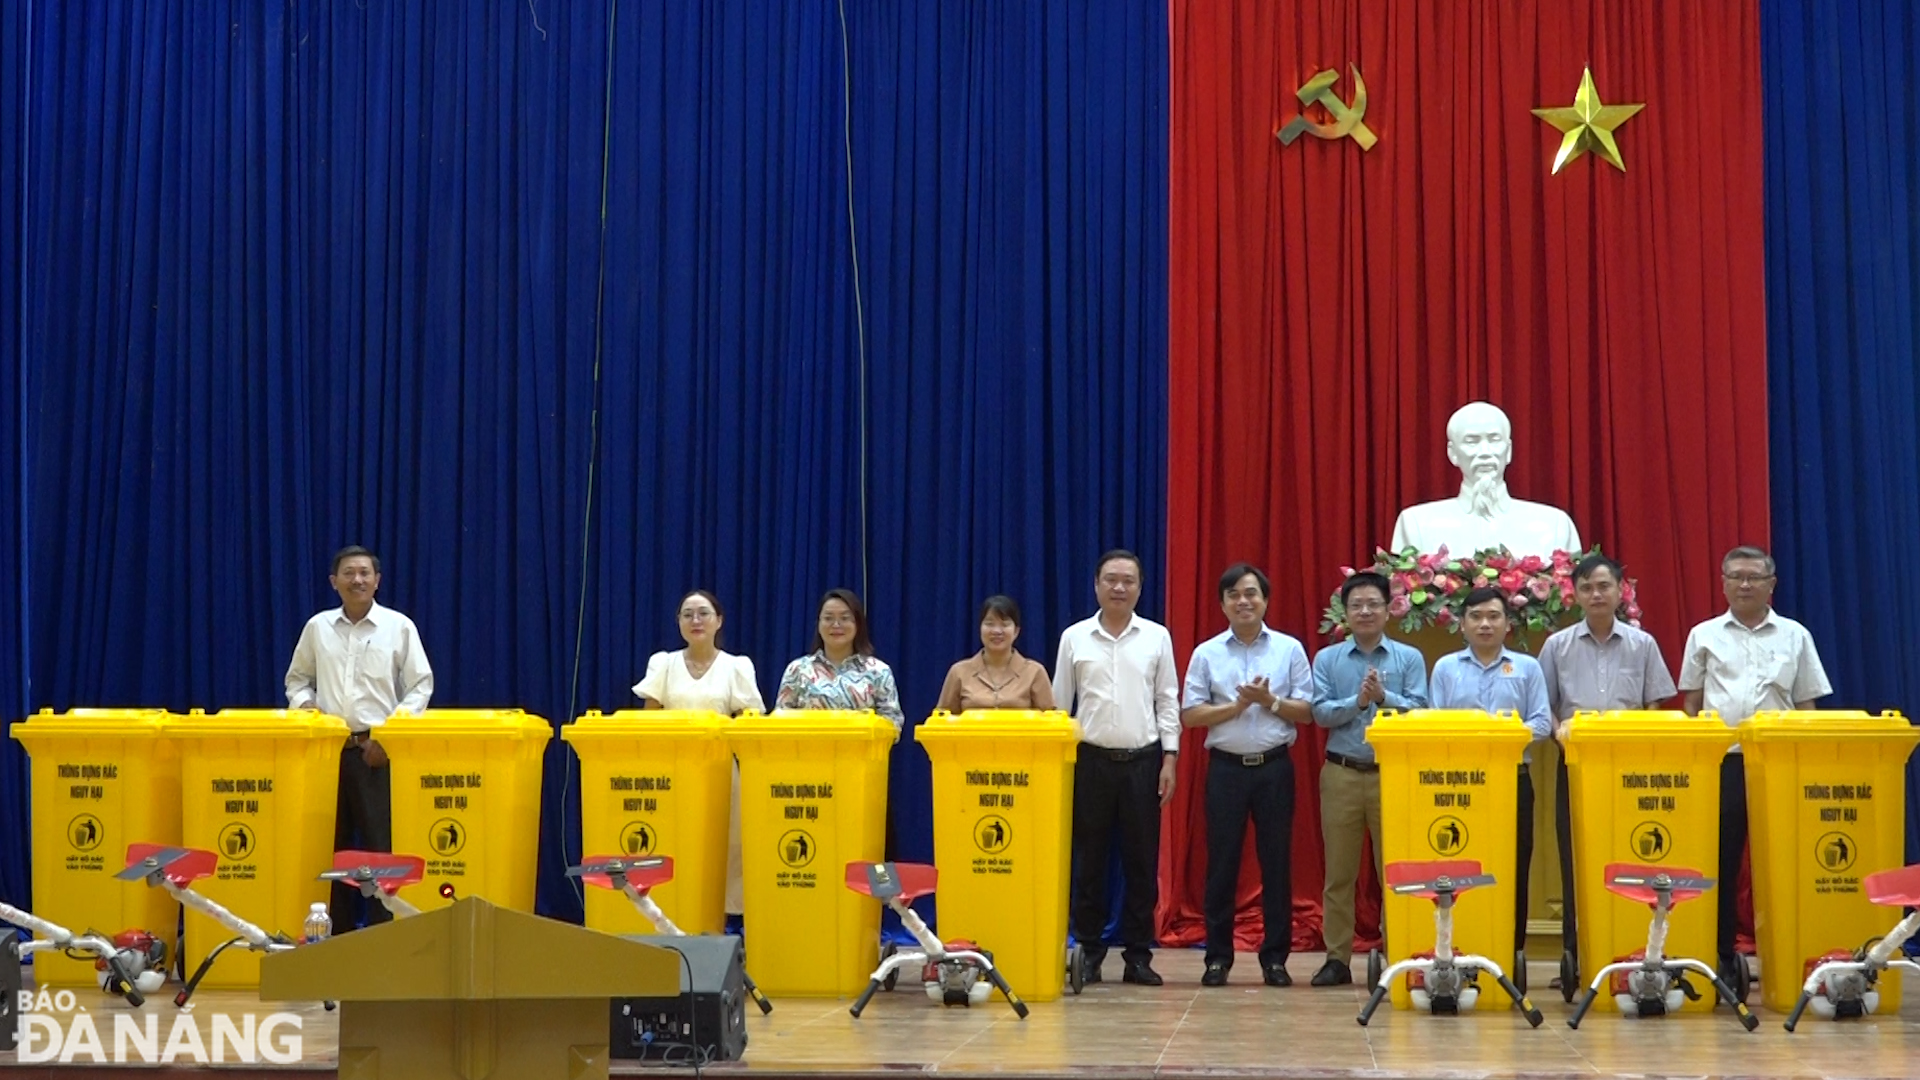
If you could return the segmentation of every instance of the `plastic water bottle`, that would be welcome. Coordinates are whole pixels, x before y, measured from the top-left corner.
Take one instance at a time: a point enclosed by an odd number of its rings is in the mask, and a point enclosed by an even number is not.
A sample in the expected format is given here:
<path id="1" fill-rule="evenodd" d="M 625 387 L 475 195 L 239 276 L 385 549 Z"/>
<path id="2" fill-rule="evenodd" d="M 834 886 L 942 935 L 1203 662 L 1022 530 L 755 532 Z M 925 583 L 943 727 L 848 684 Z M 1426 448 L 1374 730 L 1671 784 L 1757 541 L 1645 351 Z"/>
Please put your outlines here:
<path id="1" fill-rule="evenodd" d="M 317 902 L 312 904 L 304 925 L 304 942 L 309 945 L 316 944 L 327 939 L 331 932 L 331 921 L 326 904 Z"/>

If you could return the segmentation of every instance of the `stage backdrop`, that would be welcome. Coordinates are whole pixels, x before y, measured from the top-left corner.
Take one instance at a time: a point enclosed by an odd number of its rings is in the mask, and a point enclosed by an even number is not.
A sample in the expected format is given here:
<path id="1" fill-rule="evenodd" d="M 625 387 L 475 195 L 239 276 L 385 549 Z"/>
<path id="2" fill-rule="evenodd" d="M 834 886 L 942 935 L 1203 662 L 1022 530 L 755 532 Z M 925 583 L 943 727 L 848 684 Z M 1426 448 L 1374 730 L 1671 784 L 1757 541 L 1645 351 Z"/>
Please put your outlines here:
<path id="1" fill-rule="evenodd" d="M 6 430 L 0 437 L 0 611 L 6 612 L 0 637 L 0 725 L 25 715 L 29 699 L 27 692 L 28 615 L 23 586 L 28 551 L 21 539 L 24 488 L 26 415 L 23 394 L 25 339 L 20 313 L 23 260 L 21 230 L 28 217 L 22 171 L 27 152 L 25 116 L 26 5 L 15 3 L 0 5 L 0 423 Z M 18 903 L 27 898 L 29 846 L 25 757 L 18 744 L 0 737 L 0 841 L 0 899 Z"/>
<path id="2" fill-rule="evenodd" d="M 1363 564 L 1388 538 L 1398 508 L 1457 492 L 1458 475 L 1444 458 L 1444 422 L 1458 404 L 1484 397 L 1514 420 L 1513 493 L 1569 509 L 1587 543 L 1599 542 L 1639 578 L 1648 626 L 1676 669 L 1687 626 L 1722 607 L 1717 561 L 1727 547 L 1768 539 L 1766 313 L 1763 304 L 1759 15 L 1752 4 L 1632 2 L 1413 4 L 1371 0 L 1291 5 L 1177 0 L 1172 5 L 1171 191 L 1169 609 L 1181 651 L 1225 626 L 1214 593 L 1219 571 L 1239 558 L 1263 564 L 1274 577 L 1270 622 L 1319 645 L 1318 616 L 1344 565 Z M 1185 944 L 1202 936 L 1204 754 L 1188 753 L 1163 844 L 1162 939 Z M 1647 103 L 1618 133 L 1625 174 L 1589 155 L 1550 176 L 1560 135 L 1528 110 L 1570 104 L 1587 63 L 1604 101 Z M 1307 138 L 1283 148 L 1273 135 L 1300 110 L 1294 91 L 1321 69 L 1338 68 L 1341 100 L 1353 98 L 1352 64 L 1365 80 L 1375 148 Z M 1316 775 L 1323 737 L 1305 735 L 1294 866 L 1297 947 L 1319 947 L 1323 873 Z M 1257 881 L 1250 857 L 1243 881 L 1242 948 L 1255 943 Z"/>
<path id="3" fill-rule="evenodd" d="M 1158 0 L 914 5 L 848 0 L 846 57 L 835 3 L 431 5 L 369 0 L 366 4 L 40 4 L 20 46 L 20 4 L 5 5 L 5 94 L 23 55 L 31 64 L 27 335 L 31 603 L 18 602 L 12 565 L 0 566 L 0 607 L 32 615 L 32 693 L 21 700 L 12 631 L 0 632 L 0 696 L 11 705 L 273 706 L 302 621 L 328 604 L 325 558 L 342 543 L 366 542 L 386 560 L 382 599 L 414 617 L 437 672 L 436 706 L 521 706 L 554 720 L 628 705 L 649 652 L 678 645 L 673 612 L 685 589 L 708 586 L 727 604 L 727 645 L 754 658 L 769 702 L 784 664 L 808 647 L 819 593 L 834 585 L 867 590 L 878 654 L 896 667 L 910 721 L 930 711 L 948 665 L 976 649 L 979 600 L 1004 590 L 1026 605 L 1024 648 L 1050 660 L 1060 627 L 1092 610 L 1093 559 L 1107 546 L 1133 546 L 1162 580 L 1166 449 L 1166 7 Z M 560 839 L 576 828 L 559 740 L 549 754 L 540 873 L 542 910 L 578 916 Z M 895 754 L 893 803 L 901 856 L 930 855 L 926 759 L 908 732 Z M 0 843 L 9 844 L 8 896 L 21 887 L 21 787 L 0 774 Z M 0 114 L 0 191 L 9 190 L 17 112 Z M 11 418 L 17 337 L 7 334 L 0 403 Z M 866 339 L 861 346 L 848 215 L 856 221 Z M 11 463 L 0 481 L 0 526 L 15 505 Z"/>
<path id="4" fill-rule="evenodd" d="M 1920 534 L 1920 446 L 1912 436 L 1920 397 L 1920 162 L 1913 147 L 1920 111 L 1909 89 L 1920 70 L 1920 12 L 1898 0 L 1803 5 L 1789 0 L 1765 0 L 1760 6 L 1765 71 L 1766 212 L 1773 507 L 1781 609 L 1809 625 L 1836 690 L 1832 705 L 1920 713 L 1920 633 L 1904 603 L 1906 553 Z M 1920 861 L 1919 770 L 1908 771 L 1908 862 Z M 1838 107 L 1841 101 L 1872 103 L 1863 109 Z"/>

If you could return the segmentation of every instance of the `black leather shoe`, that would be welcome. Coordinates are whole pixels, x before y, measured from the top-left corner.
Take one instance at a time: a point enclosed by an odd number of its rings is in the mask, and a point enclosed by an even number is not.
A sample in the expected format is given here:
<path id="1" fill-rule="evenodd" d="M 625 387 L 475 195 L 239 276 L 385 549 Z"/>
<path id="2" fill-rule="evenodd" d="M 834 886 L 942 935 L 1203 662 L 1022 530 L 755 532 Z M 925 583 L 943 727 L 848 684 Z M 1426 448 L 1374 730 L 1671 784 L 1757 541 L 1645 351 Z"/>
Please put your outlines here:
<path id="1" fill-rule="evenodd" d="M 1123 975 L 1123 982 L 1147 986 L 1163 986 L 1163 978 L 1151 968 L 1149 961 L 1127 962 Z"/>
<path id="2" fill-rule="evenodd" d="M 1104 957 L 1082 956 L 1083 984 L 1102 983 L 1102 968 Z"/>
<path id="3" fill-rule="evenodd" d="M 1350 966 L 1329 958 L 1311 978 L 1310 985 L 1314 987 L 1331 987 L 1352 984 L 1353 980 Z"/>
<path id="4" fill-rule="evenodd" d="M 1217 962 L 1208 963 L 1201 979 L 1201 985 L 1207 987 L 1221 987 L 1227 985 L 1228 979 L 1229 965 Z"/>
<path id="5" fill-rule="evenodd" d="M 1283 965 L 1264 966 L 1263 972 L 1265 984 L 1274 987 L 1287 987 L 1292 985 L 1291 976 Z"/>

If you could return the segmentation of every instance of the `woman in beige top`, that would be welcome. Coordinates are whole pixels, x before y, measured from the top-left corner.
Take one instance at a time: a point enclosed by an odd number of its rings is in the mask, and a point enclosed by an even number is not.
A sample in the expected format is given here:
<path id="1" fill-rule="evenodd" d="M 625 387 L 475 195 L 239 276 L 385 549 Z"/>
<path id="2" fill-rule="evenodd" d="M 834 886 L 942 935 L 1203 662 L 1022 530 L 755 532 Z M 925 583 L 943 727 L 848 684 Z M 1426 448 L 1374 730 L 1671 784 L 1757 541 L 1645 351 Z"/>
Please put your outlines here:
<path id="1" fill-rule="evenodd" d="M 1017 603 L 1008 596 L 994 595 L 983 602 L 980 619 L 980 635 L 983 648 L 977 655 L 953 665 L 946 678 L 937 708 L 953 713 L 977 709 L 1051 710 L 1055 707 L 1050 680 L 1041 663 L 1023 656 L 1013 647 L 1020 633 L 1021 614 Z"/>

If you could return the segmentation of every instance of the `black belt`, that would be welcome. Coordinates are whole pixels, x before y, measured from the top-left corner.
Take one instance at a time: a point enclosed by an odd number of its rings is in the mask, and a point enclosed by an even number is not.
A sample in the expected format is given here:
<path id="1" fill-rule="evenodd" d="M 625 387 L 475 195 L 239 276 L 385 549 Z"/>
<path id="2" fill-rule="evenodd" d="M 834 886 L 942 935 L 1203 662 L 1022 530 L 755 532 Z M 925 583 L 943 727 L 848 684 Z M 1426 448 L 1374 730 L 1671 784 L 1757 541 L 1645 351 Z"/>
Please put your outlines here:
<path id="1" fill-rule="evenodd" d="M 350 732 L 346 740 L 346 745 L 350 747 L 363 746 L 367 743 L 372 741 L 372 733 L 370 729 L 365 731 Z"/>
<path id="2" fill-rule="evenodd" d="M 1262 752 L 1249 754 L 1239 754 L 1219 749 L 1211 749 L 1210 754 L 1213 759 L 1222 763 L 1238 765 L 1250 768 L 1257 767 L 1274 762 L 1284 760 L 1288 757 L 1289 746 L 1283 745 Z"/>
<path id="3" fill-rule="evenodd" d="M 1376 773 L 1380 770 L 1377 763 L 1364 761 L 1339 753 L 1328 751 L 1325 756 L 1329 763 L 1364 773 Z"/>
<path id="4" fill-rule="evenodd" d="M 1161 748 L 1159 743 L 1155 742 L 1139 748 L 1123 749 L 1104 747 L 1089 743 L 1080 744 L 1080 754 L 1119 763 L 1126 763 L 1139 760 L 1160 752 Z"/>

